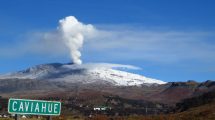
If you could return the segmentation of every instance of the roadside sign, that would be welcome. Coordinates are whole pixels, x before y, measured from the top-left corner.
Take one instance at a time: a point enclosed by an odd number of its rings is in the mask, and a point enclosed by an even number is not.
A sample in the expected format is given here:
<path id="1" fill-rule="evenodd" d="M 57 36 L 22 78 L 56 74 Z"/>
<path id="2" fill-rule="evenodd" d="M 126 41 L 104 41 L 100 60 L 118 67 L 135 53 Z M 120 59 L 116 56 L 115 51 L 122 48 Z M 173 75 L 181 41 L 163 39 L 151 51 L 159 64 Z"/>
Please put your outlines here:
<path id="1" fill-rule="evenodd" d="M 61 102 L 51 101 L 36 100 L 22 99 L 16 99 L 10 98 L 8 104 L 8 112 L 11 114 L 23 114 L 40 115 L 47 115 L 51 116 L 52 115 L 56 115 L 54 116 L 60 115 L 61 109 Z"/>

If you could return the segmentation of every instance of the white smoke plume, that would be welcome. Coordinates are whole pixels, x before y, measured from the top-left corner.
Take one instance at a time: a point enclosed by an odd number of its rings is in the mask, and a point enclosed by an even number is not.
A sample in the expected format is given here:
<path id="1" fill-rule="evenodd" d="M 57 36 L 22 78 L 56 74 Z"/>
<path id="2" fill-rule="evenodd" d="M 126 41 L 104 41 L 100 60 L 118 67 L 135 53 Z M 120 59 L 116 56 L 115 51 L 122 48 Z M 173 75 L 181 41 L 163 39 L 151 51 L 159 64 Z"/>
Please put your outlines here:
<path id="1" fill-rule="evenodd" d="M 61 35 L 61 40 L 62 38 L 64 42 L 69 49 L 70 51 L 70 55 L 72 60 L 74 64 L 82 64 L 82 61 L 80 57 L 81 57 L 81 53 L 80 49 L 82 48 L 84 40 L 86 37 L 90 37 L 95 30 L 95 28 L 90 24 L 88 24 L 86 25 L 80 22 L 73 16 L 69 16 L 62 19 L 59 21 L 59 25 L 58 29 Z"/>

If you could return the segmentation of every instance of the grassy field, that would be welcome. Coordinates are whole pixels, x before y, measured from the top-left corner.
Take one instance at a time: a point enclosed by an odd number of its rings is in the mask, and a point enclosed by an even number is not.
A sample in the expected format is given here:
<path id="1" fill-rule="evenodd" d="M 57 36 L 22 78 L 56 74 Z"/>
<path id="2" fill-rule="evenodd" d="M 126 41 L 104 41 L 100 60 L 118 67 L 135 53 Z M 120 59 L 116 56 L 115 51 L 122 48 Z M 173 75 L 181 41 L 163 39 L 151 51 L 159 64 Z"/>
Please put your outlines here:
<path id="1" fill-rule="evenodd" d="M 211 104 L 204 105 L 199 107 L 192 108 L 184 112 L 177 113 L 173 114 L 164 115 L 150 116 L 130 116 L 124 119 L 129 120 L 215 120 L 215 103 L 211 103 Z"/>
<path id="2" fill-rule="evenodd" d="M 201 106 L 192 108 L 184 112 L 177 113 L 164 115 L 146 116 L 136 115 L 120 117 L 118 116 L 119 117 L 112 116 L 114 117 L 109 117 L 104 115 L 100 115 L 94 116 L 91 118 L 89 118 L 81 116 L 64 116 L 52 117 L 52 120 L 215 120 L 215 103 L 212 103 Z M 46 118 L 39 118 L 41 119 L 33 118 L 20 118 L 20 120 L 46 120 Z M 0 118 L 0 120 L 13 120 L 15 119 L 9 118 Z"/>

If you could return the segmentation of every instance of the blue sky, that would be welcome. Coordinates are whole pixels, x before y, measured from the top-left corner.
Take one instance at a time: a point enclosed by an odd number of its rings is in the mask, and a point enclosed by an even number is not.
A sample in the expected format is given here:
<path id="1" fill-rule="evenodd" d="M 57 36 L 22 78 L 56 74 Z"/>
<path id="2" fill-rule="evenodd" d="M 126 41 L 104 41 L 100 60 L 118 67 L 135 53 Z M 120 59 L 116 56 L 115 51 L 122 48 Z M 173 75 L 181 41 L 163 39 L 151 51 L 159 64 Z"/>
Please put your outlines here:
<path id="1" fill-rule="evenodd" d="M 30 40 L 41 41 L 38 35 L 56 30 L 59 20 L 67 16 L 75 16 L 81 22 L 85 24 L 92 24 L 97 30 L 106 32 L 109 36 L 98 37 L 103 40 L 90 41 L 85 43 L 82 49 L 82 59 L 84 63 L 91 62 L 105 62 L 134 65 L 142 68 L 142 71 L 132 71 L 134 72 L 165 81 L 180 81 L 193 80 L 202 81 L 215 79 L 215 56 L 214 52 L 215 48 L 215 9 L 213 0 L 182 0 L 178 1 L 168 0 L 99 0 L 93 0 L 89 1 L 85 0 L 41 0 L 33 1 L 21 0 L 17 1 L 13 0 L 1 0 L 0 5 L 0 73 L 5 73 L 20 70 L 38 64 L 54 62 L 69 62 L 70 59 L 66 53 L 59 52 L 59 49 L 51 50 L 43 49 L 39 51 L 37 50 L 29 50 L 32 46 Z M 35 42 L 34 49 L 36 49 L 42 42 Z"/>

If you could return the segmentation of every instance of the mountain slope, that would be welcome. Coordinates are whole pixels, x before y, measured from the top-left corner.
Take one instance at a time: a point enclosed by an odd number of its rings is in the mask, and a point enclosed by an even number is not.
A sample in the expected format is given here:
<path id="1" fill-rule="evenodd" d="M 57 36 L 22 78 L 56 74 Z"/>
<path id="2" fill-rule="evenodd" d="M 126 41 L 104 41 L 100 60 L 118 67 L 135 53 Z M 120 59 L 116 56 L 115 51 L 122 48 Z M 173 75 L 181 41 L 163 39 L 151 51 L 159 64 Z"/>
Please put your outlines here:
<path id="1" fill-rule="evenodd" d="M 44 80 L 61 81 L 72 83 L 76 83 L 87 84 L 91 83 L 108 84 L 119 86 L 130 86 L 139 85 L 146 84 L 144 85 L 159 84 L 165 84 L 165 82 L 158 80 L 135 74 L 115 69 L 111 68 L 114 67 L 127 67 L 129 66 L 118 65 L 108 64 L 104 64 L 104 66 L 101 64 L 87 64 L 81 65 L 69 64 L 51 63 L 53 64 L 48 64 L 38 65 L 19 72 L 11 73 L 3 75 L 0 76 L 0 79 L 25 79 Z"/>

